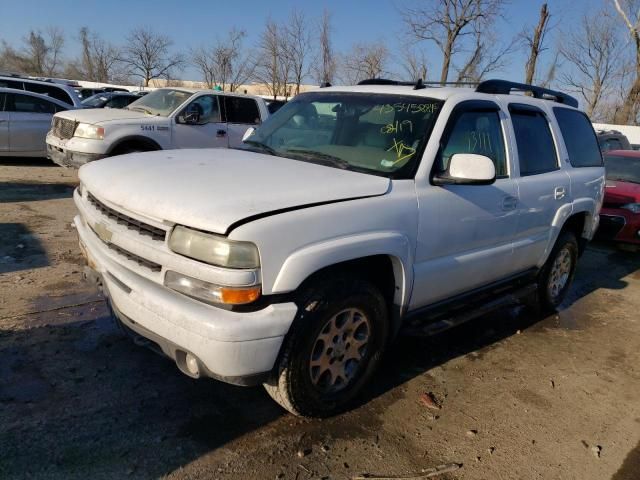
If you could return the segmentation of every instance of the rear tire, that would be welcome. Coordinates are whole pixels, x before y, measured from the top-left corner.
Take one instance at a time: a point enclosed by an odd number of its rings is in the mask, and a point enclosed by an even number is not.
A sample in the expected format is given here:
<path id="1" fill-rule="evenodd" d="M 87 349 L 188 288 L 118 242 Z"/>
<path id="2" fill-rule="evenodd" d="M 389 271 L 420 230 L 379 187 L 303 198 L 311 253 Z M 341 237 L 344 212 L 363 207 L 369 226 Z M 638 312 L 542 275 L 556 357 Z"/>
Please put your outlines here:
<path id="1" fill-rule="evenodd" d="M 565 298 L 572 283 L 575 273 L 579 250 L 575 234 L 569 231 L 561 232 L 547 261 L 540 272 L 538 279 L 538 290 L 537 290 L 539 305 L 543 312 L 547 312 L 555 310 L 562 302 Z"/>
<path id="2" fill-rule="evenodd" d="M 378 366 L 388 339 L 388 315 L 384 299 L 376 287 L 360 277 L 345 275 L 317 281 L 304 291 L 298 303 L 299 310 L 283 345 L 274 377 L 264 387 L 273 399 L 295 416 L 326 417 L 346 410 L 362 389 Z"/>

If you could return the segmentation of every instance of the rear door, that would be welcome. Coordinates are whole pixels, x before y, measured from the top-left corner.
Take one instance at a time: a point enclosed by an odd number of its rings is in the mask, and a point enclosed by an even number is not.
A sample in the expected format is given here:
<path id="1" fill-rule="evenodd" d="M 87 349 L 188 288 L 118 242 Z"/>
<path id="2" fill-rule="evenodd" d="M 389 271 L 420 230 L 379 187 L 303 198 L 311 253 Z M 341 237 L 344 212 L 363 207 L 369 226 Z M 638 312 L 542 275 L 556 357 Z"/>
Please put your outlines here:
<path id="1" fill-rule="evenodd" d="M 12 94 L 7 94 L 5 109 L 9 114 L 9 148 L 11 152 L 20 153 L 27 153 L 46 156 L 46 147 L 45 138 L 50 127 L 53 114 L 64 109 L 53 102 L 27 94 Z"/>
<path id="2" fill-rule="evenodd" d="M 7 152 L 9 149 L 9 113 L 4 109 L 5 99 L 7 94 L 4 93 L 0 93 L 0 152 Z"/>
<path id="3" fill-rule="evenodd" d="M 517 182 L 519 195 L 517 232 L 514 244 L 514 267 L 522 270 L 539 266 L 545 261 L 553 232 L 552 227 L 557 214 L 571 201 L 570 179 L 567 171 L 561 168 L 559 142 L 560 135 L 547 113 L 536 106 L 511 102 L 509 109 L 515 141 L 519 174 Z"/>
<path id="4" fill-rule="evenodd" d="M 201 95 L 188 104 L 181 113 L 176 116 L 176 121 L 174 125 L 173 140 L 173 148 L 210 148 L 219 147 L 224 148 L 228 146 L 228 142 L 226 132 L 226 124 L 223 122 L 218 97 L 217 95 Z M 194 109 L 198 111 L 200 115 L 200 120 L 195 124 L 187 124 L 183 122 L 184 112 Z"/>
<path id="5" fill-rule="evenodd" d="M 227 124 L 226 133 L 230 147 L 238 147 L 242 142 L 242 137 L 248 128 L 257 126 L 261 123 L 259 109 L 256 100 L 252 98 L 228 95 L 219 97 L 224 100 L 225 109 L 224 110 Z"/>

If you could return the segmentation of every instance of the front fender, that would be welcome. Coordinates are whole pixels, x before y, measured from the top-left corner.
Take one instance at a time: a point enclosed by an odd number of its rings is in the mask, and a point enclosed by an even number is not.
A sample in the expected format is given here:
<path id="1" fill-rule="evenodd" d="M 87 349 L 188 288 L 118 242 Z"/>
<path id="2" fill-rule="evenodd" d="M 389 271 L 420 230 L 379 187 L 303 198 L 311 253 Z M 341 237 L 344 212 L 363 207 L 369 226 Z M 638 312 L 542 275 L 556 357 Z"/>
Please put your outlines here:
<path id="1" fill-rule="evenodd" d="M 283 264 L 273 285 L 272 293 L 283 293 L 292 291 L 299 287 L 302 282 L 317 271 L 329 266 L 348 261 L 375 255 L 388 255 L 391 259 L 394 271 L 396 286 L 396 293 L 394 302 L 400 305 L 407 305 L 413 279 L 412 258 L 410 243 L 406 236 L 396 232 L 369 232 L 363 234 L 351 235 L 328 240 L 306 246 L 292 253 Z"/>

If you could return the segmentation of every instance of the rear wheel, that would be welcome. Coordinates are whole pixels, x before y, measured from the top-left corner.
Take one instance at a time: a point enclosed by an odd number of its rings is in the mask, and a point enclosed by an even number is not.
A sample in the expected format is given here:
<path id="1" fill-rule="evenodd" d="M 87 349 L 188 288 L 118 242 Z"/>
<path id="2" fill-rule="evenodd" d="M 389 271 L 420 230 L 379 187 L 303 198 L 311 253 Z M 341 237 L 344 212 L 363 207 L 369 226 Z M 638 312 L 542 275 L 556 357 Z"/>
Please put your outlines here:
<path id="1" fill-rule="evenodd" d="M 575 236 L 572 232 L 566 231 L 562 231 L 546 263 L 540 273 L 538 281 L 538 300 L 543 311 L 550 311 L 555 309 L 564 300 L 573 280 L 578 257 L 578 244 Z"/>
<path id="2" fill-rule="evenodd" d="M 285 341 L 275 376 L 265 387 L 270 396 L 291 413 L 302 416 L 326 417 L 346 409 L 362 389 L 378 364 L 387 341 L 388 329 L 387 311 L 384 299 L 378 290 L 366 280 L 350 275 L 316 283 L 305 292 L 299 305 L 299 312 Z"/>

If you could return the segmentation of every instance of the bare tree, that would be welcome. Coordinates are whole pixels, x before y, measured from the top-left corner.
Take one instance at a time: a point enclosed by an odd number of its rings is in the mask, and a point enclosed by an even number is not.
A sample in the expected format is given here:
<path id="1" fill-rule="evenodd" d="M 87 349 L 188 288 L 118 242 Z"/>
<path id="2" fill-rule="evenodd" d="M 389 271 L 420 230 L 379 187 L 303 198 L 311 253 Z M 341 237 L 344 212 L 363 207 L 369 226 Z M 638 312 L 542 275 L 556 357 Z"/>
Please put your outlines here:
<path id="1" fill-rule="evenodd" d="M 64 36 L 61 30 L 56 27 L 48 27 L 44 33 L 32 30 L 23 40 L 24 45 L 22 49 L 16 50 L 5 42 L 3 42 L 0 54 L 0 67 L 6 70 L 37 76 L 54 76 L 60 71 L 62 64 L 62 52 L 64 45 Z"/>
<path id="2" fill-rule="evenodd" d="M 387 72 L 387 63 L 389 59 L 389 52 L 385 45 L 381 43 L 361 43 L 353 46 L 350 52 L 345 55 L 342 62 L 342 71 L 345 83 L 355 84 L 362 80 L 370 78 L 378 78 Z"/>
<path id="3" fill-rule="evenodd" d="M 128 69 L 131 76 L 142 79 L 144 87 L 148 86 L 151 79 L 158 78 L 166 78 L 170 76 L 171 70 L 183 65 L 184 61 L 182 55 L 170 53 L 170 48 L 173 42 L 168 36 L 156 33 L 147 28 L 137 28 L 130 33 L 126 40 L 126 44 L 123 48 L 121 56 L 121 61 Z"/>
<path id="4" fill-rule="evenodd" d="M 418 41 L 431 41 L 441 50 L 443 58 L 440 79 L 442 83 L 447 81 L 453 57 L 459 50 L 464 38 L 474 34 L 474 25 L 481 20 L 487 21 L 494 18 L 500 14 L 505 0 L 423 0 L 424 6 L 405 9 L 402 13 L 403 20 L 413 38 Z"/>
<path id="5" fill-rule="evenodd" d="M 259 41 L 257 48 L 257 56 L 258 60 L 256 65 L 254 77 L 257 81 L 265 85 L 269 94 L 275 98 L 279 95 L 288 96 L 288 82 L 291 69 L 287 57 L 283 53 L 282 29 L 273 20 L 269 19 L 266 24 Z"/>
<path id="6" fill-rule="evenodd" d="M 419 79 L 427 80 L 428 66 L 426 56 L 422 50 L 418 51 L 411 49 L 406 49 L 404 57 L 401 61 L 400 65 L 408 80 L 415 81 Z"/>
<path id="7" fill-rule="evenodd" d="M 83 79 L 96 82 L 107 83 L 114 80 L 114 77 L 119 76 L 117 69 L 120 52 L 116 47 L 109 43 L 104 41 L 95 34 L 92 34 L 87 27 L 81 27 L 79 34 L 79 38 L 81 45 L 81 56 L 77 68 Z"/>
<path id="8" fill-rule="evenodd" d="M 529 51 L 528 58 L 525 67 L 525 83 L 530 84 L 534 82 L 537 63 L 540 53 L 545 50 L 545 39 L 550 27 L 549 21 L 550 15 L 548 8 L 547 3 L 544 3 L 541 8 L 538 22 L 534 29 L 524 29 L 521 35 L 522 39 Z"/>
<path id="9" fill-rule="evenodd" d="M 628 34 L 634 46 L 635 53 L 634 70 L 634 76 L 624 102 L 621 107 L 615 112 L 614 123 L 619 124 L 626 124 L 635 123 L 638 109 L 638 103 L 640 99 L 640 4 L 639 0 L 623 0 L 622 5 L 620 0 L 613 0 L 614 6 L 625 25 L 628 31 Z"/>
<path id="10" fill-rule="evenodd" d="M 484 26 L 479 25 L 476 31 L 474 47 L 463 66 L 458 71 L 457 82 L 479 82 L 485 78 L 489 73 L 502 69 L 508 62 L 510 54 L 514 51 L 516 44 L 516 38 L 507 43 L 502 45 L 493 33 L 485 33 L 490 25 Z"/>
<path id="11" fill-rule="evenodd" d="M 294 86 L 296 96 L 299 92 L 302 81 L 310 72 L 310 67 L 309 63 L 312 46 L 312 32 L 304 15 L 301 11 L 294 9 L 291 13 L 288 21 L 282 29 L 281 44 L 281 51 L 285 58 L 284 60 L 289 67 L 290 78 L 291 82 Z"/>
<path id="12" fill-rule="evenodd" d="M 200 71 L 205 82 L 209 88 L 219 85 L 224 90 L 228 88 L 232 92 L 240 85 L 247 82 L 253 73 L 254 62 L 250 55 L 244 51 L 242 43 L 247 34 L 242 30 L 232 28 L 224 39 L 217 39 L 211 47 L 201 47 L 191 51 L 191 61 Z"/>
<path id="13" fill-rule="evenodd" d="M 333 82 L 337 67 L 331 42 L 331 17 L 329 11 L 325 9 L 322 18 L 320 28 L 319 48 L 320 50 L 320 61 L 318 66 L 316 69 L 316 75 L 320 84 L 330 83 Z"/>
<path id="14" fill-rule="evenodd" d="M 612 80 L 618 72 L 619 48 L 619 39 L 615 28 L 610 19 L 603 12 L 599 12 L 594 16 L 589 17 L 585 15 L 582 19 L 579 29 L 565 36 L 562 40 L 560 52 L 572 69 L 564 72 L 561 77 L 564 84 L 580 93 L 586 103 L 586 112 L 589 116 L 593 115 L 601 100 L 609 88 Z"/>

